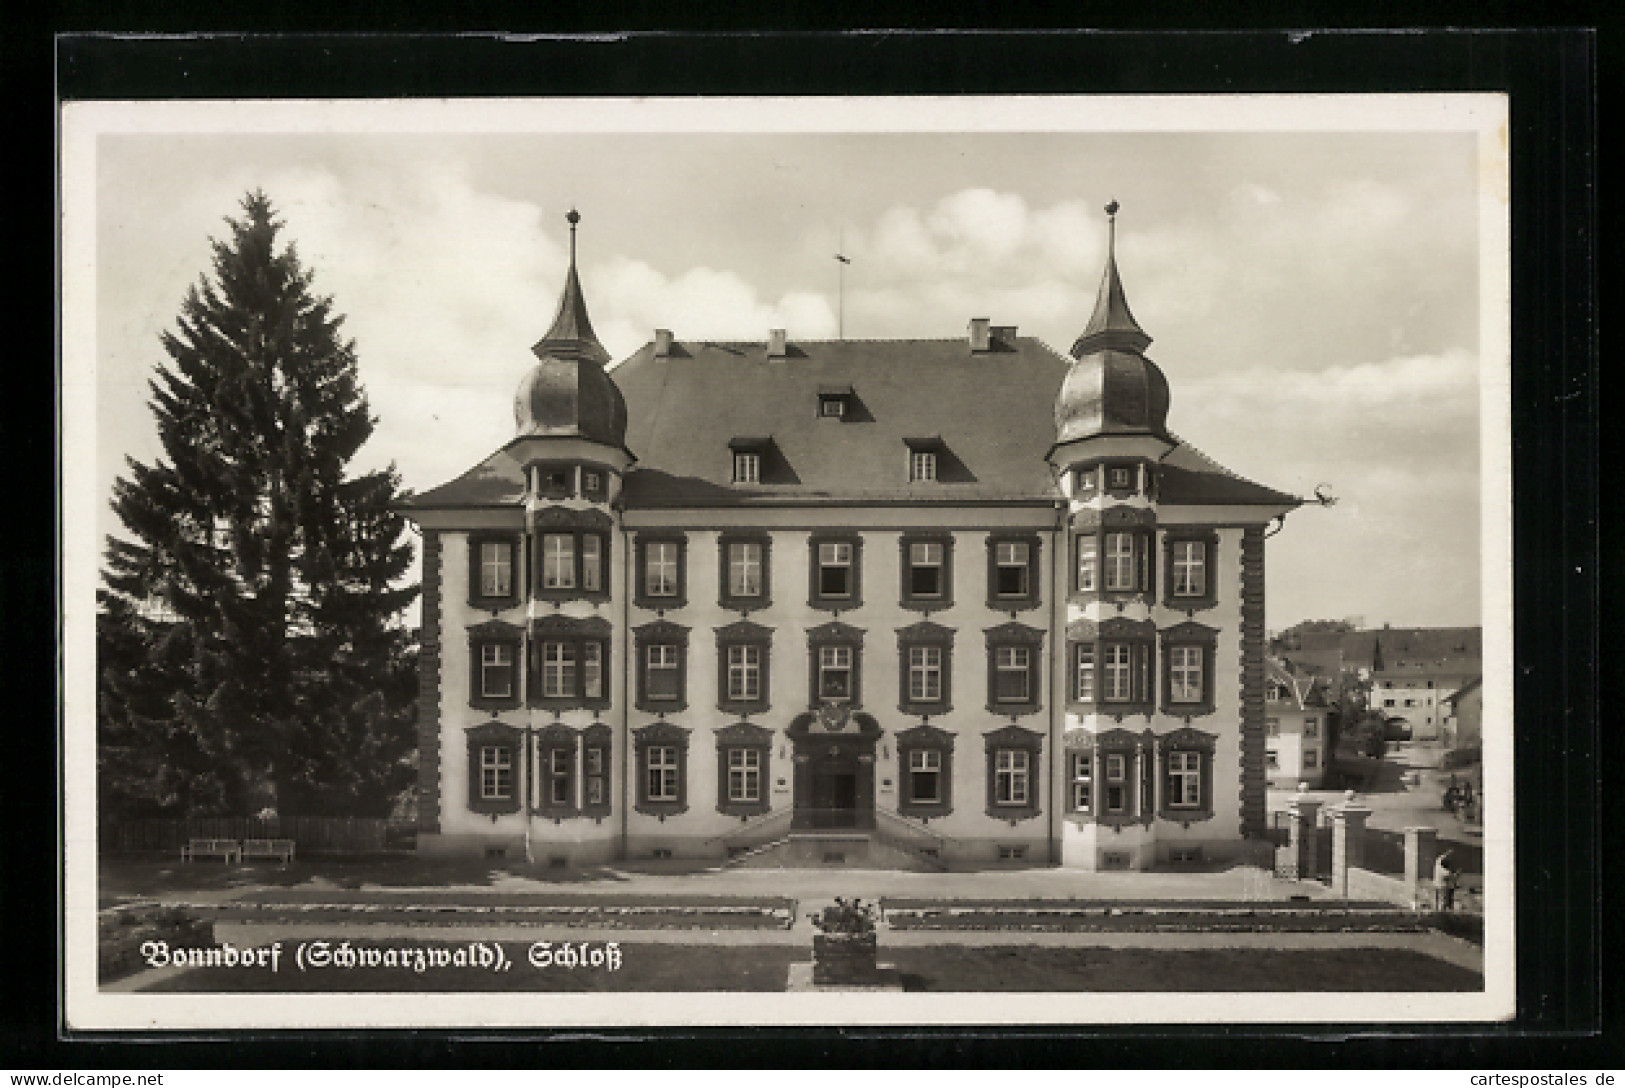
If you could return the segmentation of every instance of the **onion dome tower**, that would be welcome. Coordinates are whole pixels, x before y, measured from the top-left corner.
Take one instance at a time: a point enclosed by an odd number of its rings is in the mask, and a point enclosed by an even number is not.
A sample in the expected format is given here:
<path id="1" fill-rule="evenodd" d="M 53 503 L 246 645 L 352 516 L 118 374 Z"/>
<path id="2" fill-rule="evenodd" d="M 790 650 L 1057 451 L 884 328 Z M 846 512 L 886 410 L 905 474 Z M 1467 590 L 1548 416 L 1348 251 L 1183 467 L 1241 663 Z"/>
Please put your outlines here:
<path id="1" fill-rule="evenodd" d="M 1069 352 L 1075 361 L 1064 381 L 1055 406 L 1057 446 L 1101 436 L 1147 436 L 1173 443 L 1165 428 L 1170 391 L 1164 373 L 1143 353 L 1152 341 L 1135 320 L 1128 304 L 1115 260 L 1115 216 L 1120 206 L 1114 201 L 1105 207 L 1109 218 L 1109 239 L 1106 266 L 1093 314 Z"/>
<path id="2" fill-rule="evenodd" d="M 550 329 L 530 348 L 538 361 L 519 383 L 514 406 L 517 437 L 573 437 L 623 450 L 628 417 L 624 397 L 604 368 L 610 357 L 594 332 L 576 268 L 576 230 L 581 216 L 573 208 L 566 217 L 570 225 L 570 261 L 563 291 Z"/>

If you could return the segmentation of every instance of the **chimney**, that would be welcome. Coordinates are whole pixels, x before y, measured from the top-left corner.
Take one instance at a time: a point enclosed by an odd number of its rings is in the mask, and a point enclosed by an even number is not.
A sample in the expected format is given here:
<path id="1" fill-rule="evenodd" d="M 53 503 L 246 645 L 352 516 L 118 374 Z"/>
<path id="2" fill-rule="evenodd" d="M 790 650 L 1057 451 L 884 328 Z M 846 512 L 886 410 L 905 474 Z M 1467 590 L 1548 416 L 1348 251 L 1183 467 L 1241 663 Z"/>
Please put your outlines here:
<path id="1" fill-rule="evenodd" d="M 982 353 L 990 350 L 990 318 L 972 318 L 969 324 L 969 334 L 970 350 L 974 353 Z"/>
<path id="2" fill-rule="evenodd" d="M 772 329 L 769 334 L 768 353 L 768 358 L 785 358 L 787 354 L 786 329 Z"/>
<path id="3" fill-rule="evenodd" d="M 658 358 L 670 357 L 673 340 L 672 330 L 656 328 L 655 332 L 654 347 L 654 355 Z"/>

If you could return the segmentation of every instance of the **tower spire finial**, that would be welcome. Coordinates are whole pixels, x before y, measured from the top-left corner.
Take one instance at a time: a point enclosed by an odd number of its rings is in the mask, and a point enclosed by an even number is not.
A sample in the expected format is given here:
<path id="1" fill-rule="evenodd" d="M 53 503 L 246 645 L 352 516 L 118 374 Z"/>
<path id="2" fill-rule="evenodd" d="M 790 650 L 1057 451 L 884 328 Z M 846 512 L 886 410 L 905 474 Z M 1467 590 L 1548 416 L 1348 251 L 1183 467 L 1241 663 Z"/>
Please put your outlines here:
<path id="1" fill-rule="evenodd" d="M 564 287 L 551 328 L 531 349 L 538 356 L 551 354 L 566 358 L 592 358 L 601 365 L 609 360 L 608 352 L 601 346 L 592 327 L 577 271 L 576 231 L 581 216 L 573 206 L 565 217 L 570 228 L 570 252 Z"/>
<path id="2" fill-rule="evenodd" d="M 1115 217 L 1121 206 L 1114 198 L 1104 208 L 1108 216 L 1108 249 L 1103 277 L 1094 311 L 1087 326 L 1071 349 L 1074 358 L 1099 350 L 1114 350 L 1141 353 L 1152 339 L 1140 328 L 1129 309 L 1115 262 Z"/>

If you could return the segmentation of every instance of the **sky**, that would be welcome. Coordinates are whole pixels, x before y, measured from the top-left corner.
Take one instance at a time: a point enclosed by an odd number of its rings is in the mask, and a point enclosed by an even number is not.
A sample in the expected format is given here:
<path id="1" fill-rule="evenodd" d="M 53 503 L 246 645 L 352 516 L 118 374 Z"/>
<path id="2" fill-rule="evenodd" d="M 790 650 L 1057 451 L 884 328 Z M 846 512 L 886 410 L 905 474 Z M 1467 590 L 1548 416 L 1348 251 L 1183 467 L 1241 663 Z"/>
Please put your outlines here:
<path id="1" fill-rule="evenodd" d="M 599 337 L 617 360 L 669 327 L 678 338 L 764 340 L 772 327 L 798 339 L 859 338 L 959 337 L 972 316 L 1015 325 L 1064 353 L 1089 318 L 1102 272 L 1108 201 L 1119 201 L 1117 260 L 1129 301 L 1172 388 L 1168 427 L 1234 472 L 1307 498 L 1323 486 L 1338 502 L 1295 510 L 1267 546 L 1267 625 L 1276 630 L 1303 619 L 1361 617 L 1367 625 L 1440 626 L 1481 622 L 1481 389 L 1505 368 L 1504 344 L 1482 344 L 1481 139 L 1458 123 L 1383 125 L 1347 121 L 1247 128 L 1212 111 L 1135 128 L 1119 118 L 1090 130 L 1089 111 L 1004 110 L 1002 122 L 923 109 L 877 131 L 862 108 L 836 112 L 829 131 L 772 131 L 759 112 L 743 125 L 721 108 L 688 113 L 678 132 L 594 120 L 578 103 L 482 112 L 467 103 L 388 124 L 350 119 L 334 104 L 255 125 L 225 114 L 166 123 L 157 103 L 88 128 L 82 199 L 65 201 L 69 216 L 90 217 L 84 272 L 93 283 L 94 371 L 83 398 L 64 398 L 65 410 L 93 415 L 99 534 L 117 529 L 105 501 L 125 462 L 159 457 L 146 384 L 166 358 L 159 343 L 247 190 L 266 191 L 321 293 L 331 295 L 359 352 L 361 379 L 379 423 L 355 467 L 396 464 L 406 487 L 423 491 L 461 473 L 513 436 L 512 397 L 553 314 L 567 261 L 567 210 L 580 210 L 579 272 Z"/>

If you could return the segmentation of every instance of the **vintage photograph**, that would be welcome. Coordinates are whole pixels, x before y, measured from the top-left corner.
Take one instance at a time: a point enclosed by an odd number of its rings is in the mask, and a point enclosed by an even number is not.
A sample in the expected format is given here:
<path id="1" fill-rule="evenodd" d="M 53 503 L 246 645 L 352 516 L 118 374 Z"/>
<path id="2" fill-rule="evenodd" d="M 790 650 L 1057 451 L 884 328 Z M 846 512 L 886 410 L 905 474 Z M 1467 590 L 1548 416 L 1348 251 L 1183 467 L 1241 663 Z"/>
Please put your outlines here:
<path id="1" fill-rule="evenodd" d="M 67 1024 L 83 1029 L 856 1023 L 1489 1022 L 1513 1013 L 1509 360 L 1506 101 L 1496 95 L 75 103 L 63 106 L 62 374 Z"/>

